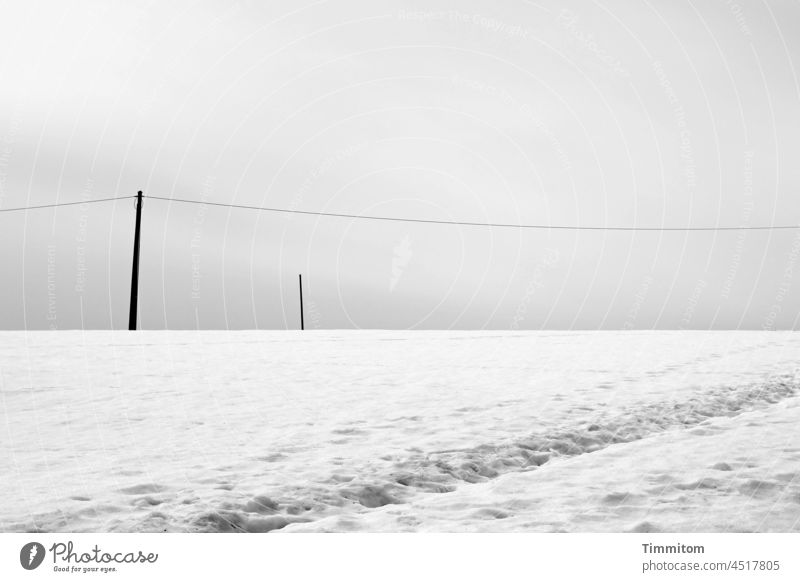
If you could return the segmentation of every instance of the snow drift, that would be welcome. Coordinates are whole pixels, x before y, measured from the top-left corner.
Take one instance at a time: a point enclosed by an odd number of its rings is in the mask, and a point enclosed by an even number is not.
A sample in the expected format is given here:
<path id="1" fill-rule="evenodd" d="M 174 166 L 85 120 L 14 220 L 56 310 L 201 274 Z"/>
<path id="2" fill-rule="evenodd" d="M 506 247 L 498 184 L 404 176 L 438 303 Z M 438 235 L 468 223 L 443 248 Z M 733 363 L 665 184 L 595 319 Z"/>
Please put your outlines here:
<path id="1" fill-rule="evenodd" d="M 14 531 L 800 531 L 800 380 L 798 373 L 799 335 L 791 332 L 312 332 L 0 332 L 0 404 L 5 425 L 0 470 L 6 477 L 0 504 L 0 530 Z"/>

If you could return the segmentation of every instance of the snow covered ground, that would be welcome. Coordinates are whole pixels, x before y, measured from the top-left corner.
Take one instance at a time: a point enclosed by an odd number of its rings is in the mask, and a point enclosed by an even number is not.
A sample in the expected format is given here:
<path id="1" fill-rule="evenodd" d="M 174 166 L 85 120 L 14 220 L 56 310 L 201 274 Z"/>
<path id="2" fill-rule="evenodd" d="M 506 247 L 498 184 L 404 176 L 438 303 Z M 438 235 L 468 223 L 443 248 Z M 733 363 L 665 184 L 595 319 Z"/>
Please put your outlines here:
<path id="1" fill-rule="evenodd" d="M 391 331 L 223 332 L 61 332 L 0 332 L 0 531 L 575 531 L 800 531 L 800 334 L 785 332 L 450 332 Z"/>

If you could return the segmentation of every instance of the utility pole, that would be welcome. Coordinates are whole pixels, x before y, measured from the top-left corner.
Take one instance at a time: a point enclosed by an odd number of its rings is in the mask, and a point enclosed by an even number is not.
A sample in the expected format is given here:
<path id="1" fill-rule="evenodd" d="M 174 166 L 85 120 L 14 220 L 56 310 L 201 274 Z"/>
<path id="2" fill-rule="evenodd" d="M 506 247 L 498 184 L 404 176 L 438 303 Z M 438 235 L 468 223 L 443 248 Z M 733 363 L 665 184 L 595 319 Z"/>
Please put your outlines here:
<path id="1" fill-rule="evenodd" d="M 135 229 L 133 253 L 131 284 L 130 304 L 129 321 L 129 330 L 133 331 L 137 329 L 138 282 L 139 274 L 140 231 L 141 223 L 142 200 L 143 198 L 142 191 L 138 191 L 136 199 L 136 210 Z"/>
<path id="2" fill-rule="evenodd" d="M 303 275 L 299 274 L 299 282 L 300 304 L 300 318 L 301 330 L 304 330 L 304 324 L 303 303 L 303 299 L 302 280 L 302 276 Z"/>

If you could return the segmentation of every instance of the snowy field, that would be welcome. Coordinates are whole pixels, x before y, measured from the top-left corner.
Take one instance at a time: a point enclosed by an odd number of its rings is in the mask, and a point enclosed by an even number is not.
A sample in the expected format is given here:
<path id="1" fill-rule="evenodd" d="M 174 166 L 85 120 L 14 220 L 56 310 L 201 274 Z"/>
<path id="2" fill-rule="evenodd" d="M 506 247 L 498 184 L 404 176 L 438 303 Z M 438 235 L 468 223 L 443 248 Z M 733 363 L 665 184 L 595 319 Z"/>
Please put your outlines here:
<path id="1" fill-rule="evenodd" d="M 500 531 L 680 531 L 800 531 L 800 334 L 784 332 L 408 332 L 346 331 L 256 332 L 77 332 L 0 332 L 0 530 L 5 531 Z"/>

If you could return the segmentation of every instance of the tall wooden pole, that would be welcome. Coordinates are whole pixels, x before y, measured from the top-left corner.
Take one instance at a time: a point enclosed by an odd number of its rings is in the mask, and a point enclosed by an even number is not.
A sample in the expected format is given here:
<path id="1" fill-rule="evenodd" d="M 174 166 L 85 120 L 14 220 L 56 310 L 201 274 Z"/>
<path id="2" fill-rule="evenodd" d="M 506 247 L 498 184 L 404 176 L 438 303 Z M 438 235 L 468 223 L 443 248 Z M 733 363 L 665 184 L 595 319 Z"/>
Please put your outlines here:
<path id="1" fill-rule="evenodd" d="M 301 330 L 304 330 L 304 325 L 303 302 L 303 297 L 302 280 L 302 276 L 300 273 L 299 278 L 299 282 L 300 304 L 300 318 Z"/>
<path id="2" fill-rule="evenodd" d="M 130 302 L 129 323 L 129 330 L 137 330 L 137 325 L 138 287 L 139 271 L 140 231 L 141 223 L 142 197 L 143 199 L 142 191 L 138 191 L 136 199 L 136 210 L 135 229 L 133 253 Z"/>

